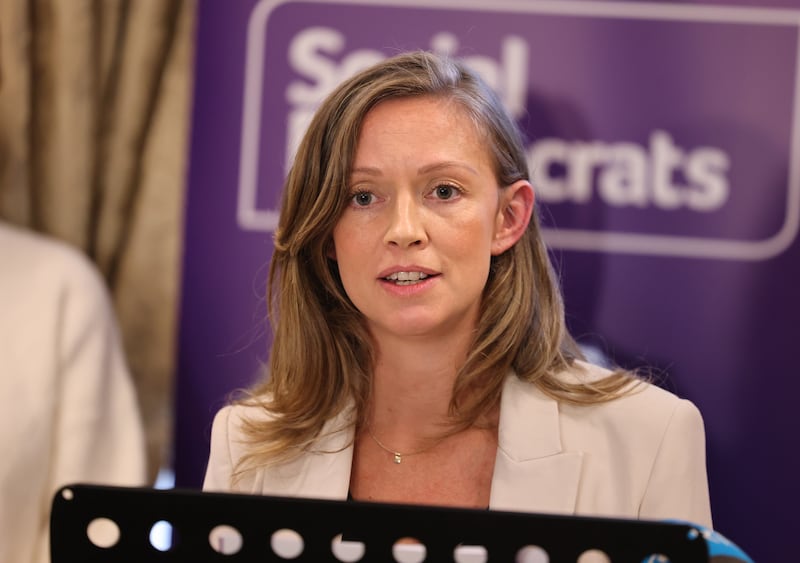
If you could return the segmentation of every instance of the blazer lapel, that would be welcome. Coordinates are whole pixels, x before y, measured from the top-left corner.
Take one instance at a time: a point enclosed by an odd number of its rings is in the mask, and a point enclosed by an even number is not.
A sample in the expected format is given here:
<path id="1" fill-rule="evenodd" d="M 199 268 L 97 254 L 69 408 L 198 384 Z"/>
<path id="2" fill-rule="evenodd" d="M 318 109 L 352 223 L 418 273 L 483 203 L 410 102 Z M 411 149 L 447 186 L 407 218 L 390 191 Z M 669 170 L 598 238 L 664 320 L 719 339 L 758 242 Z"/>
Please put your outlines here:
<path id="1" fill-rule="evenodd" d="M 512 373 L 506 380 L 502 395 L 498 435 L 498 450 L 495 464 L 489 508 L 501 510 L 574 514 L 582 465 L 583 452 L 565 452 L 562 447 L 560 432 L 558 403 L 545 395 L 534 385 L 522 381 Z"/>
<path id="2" fill-rule="evenodd" d="M 513 373 L 506 380 L 502 394 L 498 436 L 498 449 L 492 482 L 490 509 L 501 510 L 574 514 L 582 464 L 583 452 L 564 452 L 562 446 L 560 433 L 558 403 L 545 395 L 534 385 L 522 381 Z M 352 412 L 348 409 L 327 423 L 323 429 L 322 437 L 314 450 L 289 463 L 263 469 L 253 488 L 265 495 L 290 496 L 345 500 L 348 495 L 353 453 L 353 437 Z"/>
<path id="3" fill-rule="evenodd" d="M 350 409 L 324 424 L 320 438 L 313 451 L 307 453 L 292 462 L 264 469 L 261 475 L 261 482 L 255 486 L 265 495 L 345 500 L 348 495 L 353 452 L 353 426 L 351 422 Z"/>

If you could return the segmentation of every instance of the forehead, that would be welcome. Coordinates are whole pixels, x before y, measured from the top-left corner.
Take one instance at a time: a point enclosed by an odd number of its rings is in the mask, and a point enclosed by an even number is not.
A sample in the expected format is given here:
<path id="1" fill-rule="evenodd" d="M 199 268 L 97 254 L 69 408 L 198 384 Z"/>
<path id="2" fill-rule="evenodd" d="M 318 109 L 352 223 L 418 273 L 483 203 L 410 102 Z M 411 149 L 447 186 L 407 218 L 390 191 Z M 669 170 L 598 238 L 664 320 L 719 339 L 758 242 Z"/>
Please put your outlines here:
<path id="1" fill-rule="evenodd" d="M 419 114 L 424 114 L 429 121 L 432 117 L 437 121 L 449 121 L 451 125 L 455 125 L 474 129 L 477 134 L 479 129 L 476 121 L 464 106 L 463 102 L 455 98 L 442 95 L 417 95 L 395 97 L 380 101 L 367 111 L 364 117 L 361 129 L 363 130 L 366 124 L 376 121 L 389 121 L 393 120 L 404 121 Z"/>
<path id="2" fill-rule="evenodd" d="M 388 99 L 380 102 L 368 111 L 360 127 L 355 157 L 356 161 L 380 155 L 387 152 L 400 153 L 416 153 L 421 156 L 456 155 L 474 160 L 489 161 L 490 157 L 486 136 L 473 117 L 460 103 L 450 98 L 429 96 L 417 96 Z"/>

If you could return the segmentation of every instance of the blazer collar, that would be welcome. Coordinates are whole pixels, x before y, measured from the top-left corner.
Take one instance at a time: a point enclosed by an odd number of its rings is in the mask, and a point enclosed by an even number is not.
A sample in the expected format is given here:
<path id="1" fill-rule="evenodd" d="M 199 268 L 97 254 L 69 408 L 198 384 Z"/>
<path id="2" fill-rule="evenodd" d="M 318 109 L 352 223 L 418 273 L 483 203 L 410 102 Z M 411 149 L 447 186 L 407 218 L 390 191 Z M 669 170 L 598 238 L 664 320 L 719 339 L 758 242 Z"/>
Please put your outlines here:
<path id="1" fill-rule="evenodd" d="M 537 512 L 574 513 L 582 464 L 582 452 L 568 452 L 564 450 L 561 437 L 558 402 L 542 393 L 537 386 L 520 380 L 515 374 L 510 374 L 506 380 L 502 394 L 498 436 L 498 449 L 493 478 L 490 505 L 492 509 Z"/>
<path id="2" fill-rule="evenodd" d="M 535 385 L 520 380 L 514 373 L 506 378 L 502 395 L 498 434 L 498 448 L 491 490 L 490 509 L 501 510 L 574 514 L 582 463 L 582 452 L 568 452 L 563 449 L 560 430 L 558 402 L 544 395 Z M 321 439 L 314 450 L 290 463 L 264 469 L 255 488 L 265 495 L 306 497 L 345 500 L 348 494 L 353 454 L 354 427 L 352 409 L 347 409 L 324 426 Z"/>

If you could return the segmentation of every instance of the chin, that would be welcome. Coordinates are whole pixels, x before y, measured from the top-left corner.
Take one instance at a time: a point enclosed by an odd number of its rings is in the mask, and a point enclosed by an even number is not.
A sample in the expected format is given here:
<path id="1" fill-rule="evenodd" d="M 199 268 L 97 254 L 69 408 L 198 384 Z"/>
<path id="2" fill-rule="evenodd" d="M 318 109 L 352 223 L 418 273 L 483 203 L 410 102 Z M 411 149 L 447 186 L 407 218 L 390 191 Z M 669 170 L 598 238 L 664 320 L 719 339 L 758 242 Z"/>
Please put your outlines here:
<path id="1" fill-rule="evenodd" d="M 407 316 L 398 315 L 392 318 L 389 323 L 381 323 L 377 329 L 380 333 L 402 338 L 449 338 L 461 331 L 463 327 L 462 323 L 452 322 L 445 322 L 441 319 L 421 318 L 417 317 L 411 318 Z M 467 331 L 469 332 L 473 331 L 471 327 Z"/>

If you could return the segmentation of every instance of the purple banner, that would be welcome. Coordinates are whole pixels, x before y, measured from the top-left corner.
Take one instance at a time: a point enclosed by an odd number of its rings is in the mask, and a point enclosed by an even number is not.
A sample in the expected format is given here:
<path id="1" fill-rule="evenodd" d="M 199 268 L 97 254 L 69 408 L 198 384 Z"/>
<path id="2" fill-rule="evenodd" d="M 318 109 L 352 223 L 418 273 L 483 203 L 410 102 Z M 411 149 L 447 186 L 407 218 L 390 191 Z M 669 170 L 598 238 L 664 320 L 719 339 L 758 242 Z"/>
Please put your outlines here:
<path id="1" fill-rule="evenodd" d="M 177 397 L 175 466 L 178 486 L 199 486 L 205 466 L 211 417 L 230 391 L 252 383 L 266 358 L 269 339 L 264 302 L 266 271 L 285 168 L 314 109 L 334 86 L 354 72 L 394 53 L 419 47 L 463 58 L 494 86 L 526 134 L 529 159 L 550 245 L 563 277 L 570 327 L 579 340 L 629 367 L 648 365 L 665 370 L 664 386 L 699 405 L 706 422 L 714 526 L 760 561 L 780 560 L 793 549 L 790 540 L 795 520 L 790 500 L 797 498 L 800 457 L 793 447 L 783 454 L 781 430 L 794 428 L 787 417 L 799 388 L 792 349 L 800 337 L 795 289 L 800 283 L 800 130 L 798 53 L 800 10 L 635 2 L 461 1 L 456 9 L 448 2 L 304 2 L 201 0 L 198 24 L 194 125 L 187 209 Z"/>

